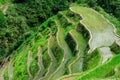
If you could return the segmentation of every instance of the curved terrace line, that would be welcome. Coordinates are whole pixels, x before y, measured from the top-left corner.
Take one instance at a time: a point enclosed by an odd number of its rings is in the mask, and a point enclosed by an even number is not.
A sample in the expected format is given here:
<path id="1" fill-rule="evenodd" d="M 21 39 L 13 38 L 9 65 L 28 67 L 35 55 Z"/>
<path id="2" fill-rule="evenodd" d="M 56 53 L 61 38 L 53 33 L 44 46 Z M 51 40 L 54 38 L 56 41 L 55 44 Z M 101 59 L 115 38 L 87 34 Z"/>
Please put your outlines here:
<path id="1" fill-rule="evenodd" d="M 58 28 L 57 37 L 58 44 L 62 50 L 63 50 L 64 54 L 62 61 L 60 65 L 57 69 L 51 76 L 49 79 L 49 80 L 53 80 L 61 76 L 65 73 L 65 65 L 69 58 L 70 60 L 71 56 L 71 52 L 68 47 L 68 46 L 64 40 L 64 30 L 60 25 L 58 20 L 55 20 L 55 22 Z M 59 74 L 57 74 L 55 73 L 59 72 Z"/>
<path id="2" fill-rule="evenodd" d="M 0 69 L 0 80 L 4 80 L 4 74 L 5 70 L 7 67 L 9 63 L 8 62 L 4 64 Z"/>
<path id="3" fill-rule="evenodd" d="M 8 67 L 8 72 L 9 80 L 12 80 L 13 76 L 13 69 L 14 71 L 13 66 L 14 61 L 11 60 Z"/>
<path id="4" fill-rule="evenodd" d="M 42 48 L 40 47 L 38 47 L 38 55 L 37 53 L 38 58 L 38 62 L 39 70 L 36 77 L 35 76 L 34 80 L 40 80 L 38 79 L 42 77 L 44 73 L 43 74 L 44 70 L 44 67 L 42 59 Z"/>
<path id="5" fill-rule="evenodd" d="M 29 76 L 29 80 L 33 79 L 32 78 L 32 76 L 29 69 L 30 68 L 30 64 L 32 61 L 32 52 L 30 51 L 28 52 L 27 65 L 27 71 Z"/>
<path id="6" fill-rule="evenodd" d="M 69 20 L 71 19 L 67 17 L 63 12 L 58 12 L 62 15 L 63 15 L 64 18 L 67 19 L 68 22 L 74 25 L 75 25 L 75 22 L 71 20 Z"/>
<path id="7" fill-rule="evenodd" d="M 53 54 L 52 50 L 51 49 L 53 45 L 54 47 L 54 37 L 52 36 L 52 32 L 51 30 L 50 37 L 48 40 L 48 55 L 50 56 L 51 62 L 47 72 L 46 72 L 45 76 L 40 79 L 41 80 L 46 80 L 50 75 L 50 74 L 54 72 L 57 64 L 57 62 Z"/>
<path id="8" fill-rule="evenodd" d="M 81 76 L 77 73 L 73 73 L 75 74 L 66 75 L 59 78 L 58 80 L 72 80 L 79 76 Z"/>
<path id="9" fill-rule="evenodd" d="M 91 37 L 90 38 L 89 42 L 90 50 L 88 51 L 89 53 L 96 49 L 98 47 L 105 46 L 109 46 L 113 44 L 111 43 L 114 43 L 118 37 L 117 36 L 115 33 L 115 28 L 109 21 L 105 19 L 103 15 L 100 14 L 94 10 L 90 8 L 84 7 L 76 6 L 74 7 L 70 7 L 70 10 L 74 12 L 75 13 L 79 14 L 82 18 L 82 20 L 80 21 L 85 27 L 89 32 Z M 109 38 L 108 36 L 109 34 Z"/>
<path id="10" fill-rule="evenodd" d="M 120 59 L 120 55 L 117 55 L 115 56 L 104 64 L 96 67 L 93 69 L 92 69 L 81 76 L 80 75 L 77 79 L 76 77 L 76 80 L 79 80 L 82 79 L 80 80 L 85 79 L 83 80 L 88 79 L 95 78 L 99 78 L 103 77 L 112 70 L 119 64 L 120 60 L 119 57 Z M 110 66 L 112 63 L 112 67 Z M 102 68 L 103 71 L 101 71 Z M 99 75 L 100 73 L 102 75 Z M 98 72 L 99 74 L 97 74 Z M 96 75 L 95 76 L 95 74 L 96 74 Z"/>
<path id="11" fill-rule="evenodd" d="M 82 70 L 83 65 L 82 67 L 83 63 L 83 61 L 84 51 L 87 45 L 87 43 L 83 37 L 82 34 L 78 33 L 77 31 L 73 29 L 74 30 L 72 30 L 69 32 L 72 37 L 76 43 L 77 44 L 76 49 L 78 52 L 77 53 L 77 57 L 69 66 L 70 75 L 72 73 L 74 73 L 74 69 L 73 72 L 71 68 L 73 68 L 71 67 L 76 65 L 73 64 L 77 63 L 76 64 L 79 64 L 79 66 L 77 65 L 76 66 L 78 66 L 77 69 L 78 67 L 77 72 L 81 72 Z M 74 67 L 74 68 L 75 68 L 76 67 Z M 76 71 L 75 70 L 75 72 L 76 72 Z"/>

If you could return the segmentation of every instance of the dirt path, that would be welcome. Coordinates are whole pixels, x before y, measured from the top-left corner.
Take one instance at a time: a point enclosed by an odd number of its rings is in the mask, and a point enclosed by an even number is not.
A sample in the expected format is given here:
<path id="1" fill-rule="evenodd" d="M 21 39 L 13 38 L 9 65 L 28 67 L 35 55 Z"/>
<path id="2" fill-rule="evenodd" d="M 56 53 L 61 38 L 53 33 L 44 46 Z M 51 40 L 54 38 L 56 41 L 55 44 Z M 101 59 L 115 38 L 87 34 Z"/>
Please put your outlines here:
<path id="1" fill-rule="evenodd" d="M 4 72 L 6 68 L 6 65 L 4 65 L 0 70 L 0 80 L 4 80 Z"/>
<path id="2" fill-rule="evenodd" d="M 120 38 L 116 40 L 117 45 L 119 45 L 120 47 Z"/>
<path id="3" fill-rule="evenodd" d="M 6 12 L 8 8 L 9 7 L 14 4 L 11 3 L 7 3 L 5 4 L 1 6 L 0 5 L 0 10 L 4 13 L 2 14 L 6 14 Z"/>
<path id="4" fill-rule="evenodd" d="M 8 63 L 8 62 L 6 62 L 0 69 L 0 80 L 4 80 L 4 74 L 6 67 L 7 69 Z"/>
<path id="5" fill-rule="evenodd" d="M 43 78 L 44 71 L 44 67 L 42 57 L 42 48 L 40 47 L 38 47 L 38 62 L 39 70 L 37 76 L 33 79 L 35 80 L 39 80 L 42 76 Z"/>
<path id="6" fill-rule="evenodd" d="M 30 69 L 30 64 L 32 61 L 32 52 L 30 51 L 28 52 L 27 65 L 27 71 L 29 76 L 29 80 L 33 79 L 32 78 L 32 76 L 29 69 Z"/>
<path id="7" fill-rule="evenodd" d="M 13 77 L 13 63 L 15 63 L 11 60 L 8 66 L 8 72 L 9 80 L 14 80 L 12 79 Z"/>

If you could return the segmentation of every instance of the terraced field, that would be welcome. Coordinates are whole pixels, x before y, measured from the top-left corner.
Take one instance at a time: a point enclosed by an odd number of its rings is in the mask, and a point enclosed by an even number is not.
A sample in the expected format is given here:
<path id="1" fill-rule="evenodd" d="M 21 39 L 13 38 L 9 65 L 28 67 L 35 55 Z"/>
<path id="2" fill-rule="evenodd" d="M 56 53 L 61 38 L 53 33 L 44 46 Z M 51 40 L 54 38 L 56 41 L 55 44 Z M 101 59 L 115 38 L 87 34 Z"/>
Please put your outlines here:
<path id="1" fill-rule="evenodd" d="M 40 27 L 39 32 L 34 33 L 34 34 L 21 45 L 13 55 L 6 60 L 6 64 L 2 64 L 4 65 L 0 68 L 0 80 L 75 80 L 100 79 L 111 79 L 120 78 L 120 52 L 120 47 L 119 43 L 120 38 L 115 33 L 115 26 L 111 23 L 102 15 L 96 11 L 90 8 L 78 6 L 73 6 L 68 10 L 64 11 L 60 11 L 57 15 L 50 18 L 42 24 L 38 27 Z"/>
<path id="2" fill-rule="evenodd" d="M 76 59 L 69 65 L 70 73 L 75 73 L 84 71 L 83 70 L 84 55 L 85 53 L 84 52 L 87 45 L 87 43 L 82 34 L 78 32 L 76 31 L 78 30 L 74 30 L 74 29 L 70 31 L 70 34 L 73 38 L 77 45 L 76 46 L 76 50 L 78 51 Z"/>
<path id="3" fill-rule="evenodd" d="M 74 7 L 70 7 L 70 9 L 74 12 L 78 14 L 83 18 L 80 22 L 81 22 L 81 25 L 82 23 L 89 32 L 91 37 L 91 39 L 89 41 L 90 50 L 89 51 L 91 52 L 97 48 L 103 46 L 109 46 L 113 44 L 118 38 L 115 33 L 115 29 L 113 25 L 100 14 L 94 10 L 89 8 L 76 6 Z"/>

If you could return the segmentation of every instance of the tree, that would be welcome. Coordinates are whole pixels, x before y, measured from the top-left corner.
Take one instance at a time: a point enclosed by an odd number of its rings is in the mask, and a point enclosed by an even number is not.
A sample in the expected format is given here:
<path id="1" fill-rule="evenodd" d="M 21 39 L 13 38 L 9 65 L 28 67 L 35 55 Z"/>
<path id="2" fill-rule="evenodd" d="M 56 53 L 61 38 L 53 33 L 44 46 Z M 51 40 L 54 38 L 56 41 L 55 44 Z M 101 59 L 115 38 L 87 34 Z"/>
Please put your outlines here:
<path id="1" fill-rule="evenodd" d="M 2 27 L 4 25 L 5 21 L 5 17 L 3 13 L 2 12 L 1 10 L 0 13 L 0 27 Z"/>
<path id="2" fill-rule="evenodd" d="M 117 18 L 120 19 L 120 0 L 97 0 L 98 5 L 102 7 L 106 12 L 111 13 Z"/>
<path id="3" fill-rule="evenodd" d="M 22 3 L 30 1 L 31 0 L 15 0 L 12 2 L 18 3 Z"/>
<path id="4" fill-rule="evenodd" d="M 97 0 L 88 0 L 88 4 L 90 7 L 94 7 L 98 4 L 97 3 L 96 4 Z"/>

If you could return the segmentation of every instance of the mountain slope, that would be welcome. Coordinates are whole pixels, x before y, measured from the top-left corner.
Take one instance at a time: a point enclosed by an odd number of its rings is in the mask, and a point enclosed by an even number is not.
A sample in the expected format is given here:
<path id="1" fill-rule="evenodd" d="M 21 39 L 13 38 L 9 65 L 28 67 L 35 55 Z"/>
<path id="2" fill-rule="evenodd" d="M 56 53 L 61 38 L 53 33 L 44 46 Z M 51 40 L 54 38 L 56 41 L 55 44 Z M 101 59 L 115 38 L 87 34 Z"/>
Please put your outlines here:
<path id="1" fill-rule="evenodd" d="M 84 79 L 82 80 L 97 78 L 109 78 L 113 76 L 118 77 L 119 71 L 119 64 L 120 62 L 119 57 L 120 57 L 119 53 L 115 53 L 113 49 L 117 47 L 117 51 L 119 52 L 120 50 L 120 46 L 118 46 L 119 40 L 120 39 L 114 32 L 115 28 L 110 22 L 99 13 L 94 10 L 90 8 L 78 6 L 73 6 L 68 10 L 64 11 L 60 11 L 57 15 L 50 18 L 41 25 L 39 27 L 39 32 L 34 33 L 31 37 L 22 44 L 19 48 L 9 59 L 3 66 L 1 69 L 1 79 L 10 80 L 54 80 L 58 79 L 63 80 L 70 80 L 74 79 L 74 78 L 79 80 Z M 117 66 L 117 70 L 115 73 L 114 69 L 116 69 Z M 118 45 L 115 47 L 113 45 L 113 44 Z M 96 74 L 100 72 L 100 75 Z M 110 54 L 112 56 L 107 56 Z M 113 72 L 112 74 L 110 73 Z M 68 75 L 66 76 L 63 75 Z"/>

